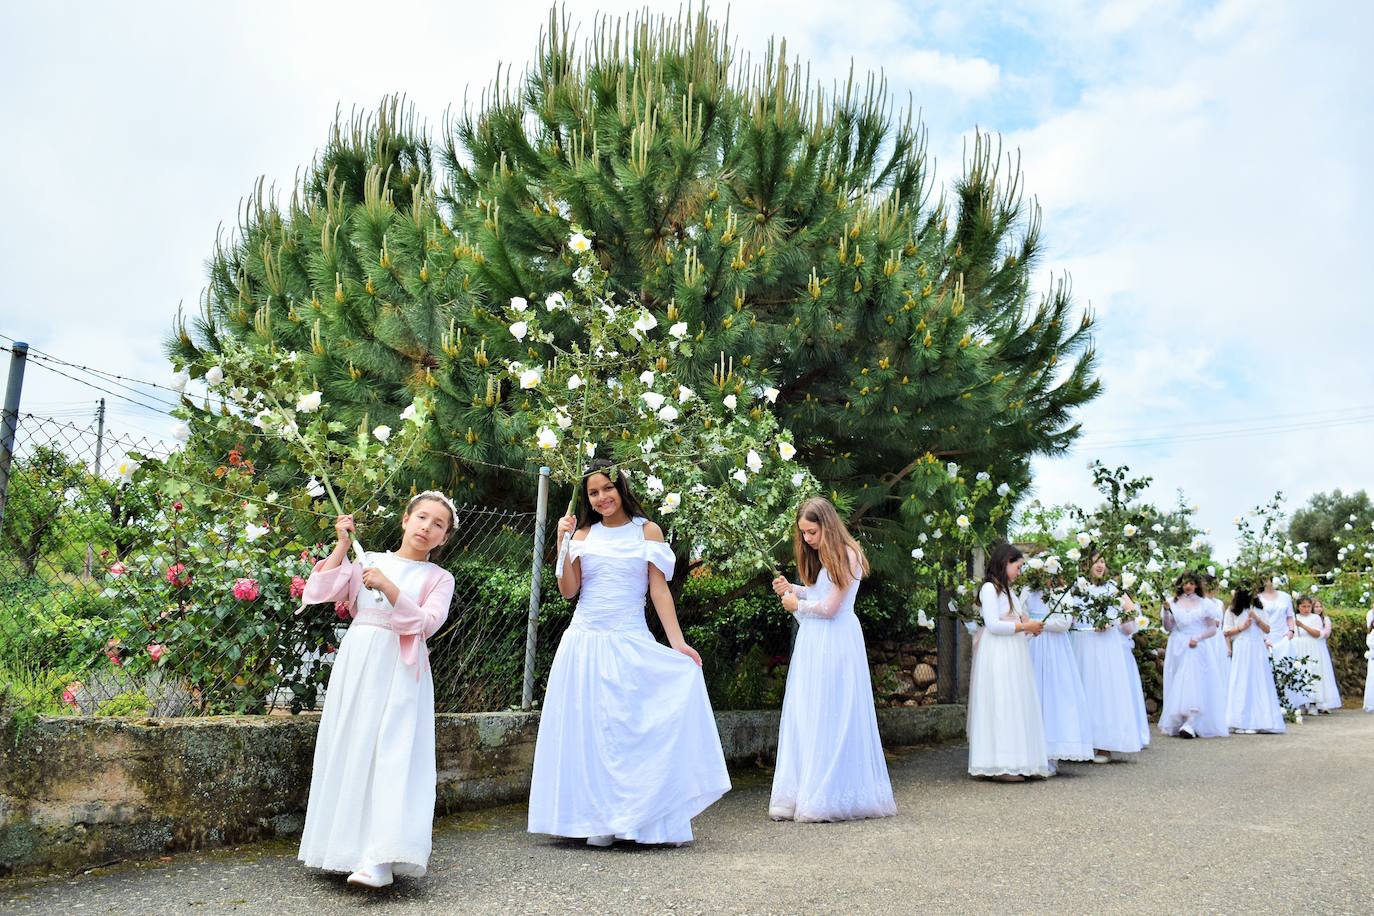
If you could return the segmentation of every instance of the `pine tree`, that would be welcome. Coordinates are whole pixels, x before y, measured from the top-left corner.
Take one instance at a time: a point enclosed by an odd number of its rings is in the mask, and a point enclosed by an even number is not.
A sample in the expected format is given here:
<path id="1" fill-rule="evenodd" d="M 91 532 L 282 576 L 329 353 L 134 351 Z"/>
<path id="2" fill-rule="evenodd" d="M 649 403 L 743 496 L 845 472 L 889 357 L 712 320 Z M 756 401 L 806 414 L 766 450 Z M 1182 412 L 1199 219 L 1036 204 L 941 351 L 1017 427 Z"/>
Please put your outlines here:
<path id="1" fill-rule="evenodd" d="M 513 496 L 511 475 L 483 464 L 523 464 L 530 431 L 504 362 L 541 356 L 510 337 L 498 313 L 511 296 L 542 302 L 548 292 L 572 288 L 569 225 L 587 228 L 614 283 L 666 320 L 689 322 L 694 346 L 683 375 L 706 380 L 722 352 L 758 372 L 782 392 L 775 406 L 817 477 L 850 508 L 885 571 L 903 570 L 927 501 L 948 479 L 949 460 L 1022 486 L 1032 455 L 1062 452 L 1079 434 L 1072 411 L 1097 395 L 1089 314 L 1074 309 L 1066 280 L 1036 296 L 1031 286 L 1040 251 L 1040 212 L 1025 200 L 1020 169 L 992 137 L 978 135 L 950 192 L 939 193 L 927 158 L 925 132 L 909 110 L 895 115 L 881 78 L 850 79 L 825 93 L 780 42 L 759 61 L 736 60 L 725 31 L 702 13 L 599 23 L 579 55 L 566 18 L 552 13 L 533 64 L 520 80 L 496 81 L 476 106 L 445 123 L 438 154 L 402 100 L 389 98 L 375 116 L 337 125 L 317 162 L 284 209 L 256 190 L 234 242 L 217 247 L 201 318 L 171 341 L 172 356 L 190 361 L 224 334 L 265 337 L 306 353 L 326 395 L 385 421 L 425 388 L 437 400 L 432 444 L 445 463 L 424 470 L 475 499 L 500 500 Z"/>

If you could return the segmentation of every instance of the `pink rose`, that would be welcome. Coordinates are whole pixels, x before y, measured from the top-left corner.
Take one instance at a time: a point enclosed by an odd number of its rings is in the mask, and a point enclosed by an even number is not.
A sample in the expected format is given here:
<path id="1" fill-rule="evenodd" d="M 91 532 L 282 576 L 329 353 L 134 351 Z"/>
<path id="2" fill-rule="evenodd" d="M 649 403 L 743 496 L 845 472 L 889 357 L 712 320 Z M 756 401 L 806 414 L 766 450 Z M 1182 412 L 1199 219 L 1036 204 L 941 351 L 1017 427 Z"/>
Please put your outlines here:
<path id="1" fill-rule="evenodd" d="M 348 620 L 350 617 L 350 605 L 348 601 L 336 601 L 334 607 L 336 615 L 340 620 Z"/>
<path id="2" fill-rule="evenodd" d="M 164 644 L 149 644 L 146 648 L 147 652 L 154 662 L 159 662 L 166 650 Z"/>
<path id="3" fill-rule="evenodd" d="M 182 511 L 184 508 L 184 504 L 179 500 L 174 502 L 172 508 L 176 511 Z"/>
<path id="4" fill-rule="evenodd" d="M 76 698 L 77 692 L 81 689 L 82 685 L 78 680 L 67 684 L 62 694 L 62 701 L 74 709 L 79 709 Z"/>
<path id="5" fill-rule="evenodd" d="M 292 577 L 290 587 L 290 596 L 293 598 L 299 598 L 303 595 L 307 581 L 302 577 L 297 575 Z"/>
<path id="6" fill-rule="evenodd" d="M 122 647 L 118 638 L 111 638 L 104 649 L 104 653 L 113 665 L 122 666 L 123 656 Z"/>
<path id="7" fill-rule="evenodd" d="M 179 588 L 188 586 L 191 582 L 191 574 L 187 572 L 184 564 L 180 563 L 176 563 L 169 567 L 166 574 L 166 581 Z"/>
<path id="8" fill-rule="evenodd" d="M 118 561 L 110 566 L 109 571 L 113 576 L 120 576 L 125 574 L 127 570 L 123 563 Z"/>
<path id="9" fill-rule="evenodd" d="M 250 602 L 256 600 L 259 596 L 260 592 L 258 583 L 256 579 L 248 578 L 239 578 L 235 580 L 232 590 L 234 597 L 242 601 L 246 601 Z"/>

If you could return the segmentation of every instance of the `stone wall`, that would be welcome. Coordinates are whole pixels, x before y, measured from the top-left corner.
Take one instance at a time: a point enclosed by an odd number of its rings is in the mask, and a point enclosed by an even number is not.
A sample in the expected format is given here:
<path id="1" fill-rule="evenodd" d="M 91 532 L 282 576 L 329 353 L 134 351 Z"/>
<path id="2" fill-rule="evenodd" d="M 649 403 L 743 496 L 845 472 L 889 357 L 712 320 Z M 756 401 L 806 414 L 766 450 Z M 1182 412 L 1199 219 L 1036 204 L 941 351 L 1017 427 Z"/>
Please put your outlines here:
<path id="1" fill-rule="evenodd" d="M 197 719 L 129 719 L 98 717 L 43 717 L 20 728 L 12 720 L 0 723 L 0 873 L 73 870 L 113 861 L 298 834 L 303 824 L 318 715 L 291 717 L 228 717 Z M 438 812 L 442 813 L 520 801 L 527 797 L 539 714 L 506 712 L 437 716 Z M 910 745 L 960 738 L 964 727 L 963 706 L 879 709 L 879 724 L 886 745 Z M 770 758 L 776 751 L 779 711 L 719 711 L 717 721 L 727 761 L 735 764 Z"/>
<path id="2" fill-rule="evenodd" d="M 937 656 L 933 647 L 911 643 L 903 643 L 892 640 L 884 640 L 870 645 L 868 652 L 875 697 L 880 704 L 910 707 L 936 705 Z"/>

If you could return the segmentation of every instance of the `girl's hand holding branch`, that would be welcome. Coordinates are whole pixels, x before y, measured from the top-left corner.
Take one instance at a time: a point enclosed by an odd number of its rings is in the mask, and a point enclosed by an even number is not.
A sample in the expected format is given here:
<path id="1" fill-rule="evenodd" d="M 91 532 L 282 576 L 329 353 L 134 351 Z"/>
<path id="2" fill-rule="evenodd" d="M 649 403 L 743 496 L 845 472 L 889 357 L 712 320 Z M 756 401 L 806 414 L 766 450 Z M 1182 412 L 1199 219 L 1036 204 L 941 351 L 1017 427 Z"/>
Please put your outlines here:
<path id="1" fill-rule="evenodd" d="M 781 601 L 784 609 L 790 613 L 795 613 L 799 605 L 799 601 L 795 593 L 789 590 L 785 593 L 781 594 Z"/>
<path id="2" fill-rule="evenodd" d="M 353 515 L 340 515 L 336 517 L 335 528 L 338 543 L 346 551 L 351 545 L 352 537 L 352 533 L 356 530 Z"/>
<path id="3" fill-rule="evenodd" d="M 772 582 L 772 587 L 776 595 L 782 597 L 793 590 L 792 586 L 784 576 L 777 576 Z"/>
<path id="4" fill-rule="evenodd" d="M 394 607 L 399 595 L 399 591 L 397 587 L 380 569 L 373 567 L 367 567 L 362 570 L 362 580 L 365 587 L 372 590 L 380 591 Z"/>

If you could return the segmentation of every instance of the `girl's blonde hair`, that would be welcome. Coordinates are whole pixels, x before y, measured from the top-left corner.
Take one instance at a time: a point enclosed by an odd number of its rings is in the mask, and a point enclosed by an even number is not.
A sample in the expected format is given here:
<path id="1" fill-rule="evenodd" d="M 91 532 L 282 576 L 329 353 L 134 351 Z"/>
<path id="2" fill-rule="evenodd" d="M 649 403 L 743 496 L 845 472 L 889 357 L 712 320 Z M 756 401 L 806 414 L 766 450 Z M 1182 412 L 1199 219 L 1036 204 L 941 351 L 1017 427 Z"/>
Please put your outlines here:
<path id="1" fill-rule="evenodd" d="M 862 547 L 846 528 L 832 503 L 823 497 L 814 497 L 804 502 L 798 509 L 794 529 L 794 552 L 798 573 L 804 585 L 815 584 L 822 567 L 826 570 L 833 585 L 840 590 L 847 587 L 853 579 L 850 556 L 851 549 L 857 557 L 862 575 L 868 575 L 869 566 Z M 820 531 L 819 548 L 813 548 L 806 543 L 800 531 L 800 523 L 803 519 L 819 526 Z"/>

